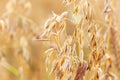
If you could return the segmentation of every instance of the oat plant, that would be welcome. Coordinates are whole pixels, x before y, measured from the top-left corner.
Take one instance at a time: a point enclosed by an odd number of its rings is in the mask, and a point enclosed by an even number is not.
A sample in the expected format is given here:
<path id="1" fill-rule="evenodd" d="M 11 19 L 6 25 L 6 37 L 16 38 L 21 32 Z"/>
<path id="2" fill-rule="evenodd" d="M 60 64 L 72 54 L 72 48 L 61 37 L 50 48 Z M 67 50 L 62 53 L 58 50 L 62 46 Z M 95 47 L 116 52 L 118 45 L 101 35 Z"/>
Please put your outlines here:
<path id="1" fill-rule="evenodd" d="M 50 74 L 54 74 L 55 76 L 55 80 L 118 80 L 118 78 L 111 70 L 113 63 L 110 53 L 109 49 L 111 28 L 113 27 L 113 18 L 112 14 L 114 13 L 113 8 L 113 0 L 104 0 L 103 7 L 100 13 L 100 8 L 97 13 L 98 6 L 95 4 L 99 4 L 99 1 L 95 0 L 63 0 L 63 4 L 67 7 L 67 10 L 60 14 L 58 14 L 53 11 L 51 17 L 48 18 L 43 26 L 43 31 L 39 37 L 35 39 L 42 41 L 46 43 L 46 45 L 49 45 L 49 48 L 45 51 L 46 57 L 45 64 L 46 62 L 46 69 Z M 115 37 L 112 42 L 115 49 L 114 53 L 115 52 L 119 52 L 119 50 L 116 50 L 116 42 Z M 68 23 L 74 24 L 73 25 L 73 29 L 70 35 L 68 33 L 71 28 Z M 114 35 L 113 29 L 112 31 L 112 35 Z M 119 54 L 115 54 L 117 58 Z M 102 13 L 102 18 L 98 18 L 100 17 Z M 69 28 L 68 30 L 66 29 Z"/>

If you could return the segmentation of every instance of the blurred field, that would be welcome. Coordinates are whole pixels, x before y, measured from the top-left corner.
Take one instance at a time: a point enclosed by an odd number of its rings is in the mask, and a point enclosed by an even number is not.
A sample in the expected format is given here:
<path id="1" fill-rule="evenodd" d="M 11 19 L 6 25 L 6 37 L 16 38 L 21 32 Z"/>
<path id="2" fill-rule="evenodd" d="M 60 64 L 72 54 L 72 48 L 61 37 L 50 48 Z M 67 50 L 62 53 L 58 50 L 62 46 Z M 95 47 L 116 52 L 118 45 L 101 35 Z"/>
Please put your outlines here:
<path id="1" fill-rule="evenodd" d="M 53 74 L 49 75 L 50 71 L 46 72 L 46 66 L 45 62 L 46 56 L 45 51 L 50 48 L 48 47 L 55 46 L 50 44 L 53 42 L 51 42 L 35 40 L 32 39 L 37 36 L 39 37 L 44 32 L 43 30 L 43 26 L 48 18 L 52 16 L 53 15 L 52 11 L 59 15 L 66 11 L 72 10 L 73 5 L 67 6 L 64 5 L 62 0 L 17 0 L 22 2 L 20 3 L 22 4 L 14 4 L 14 1 L 18 1 L 16 0 L 0 0 L 0 80 L 55 80 L 55 75 Z M 119 7 L 120 1 L 118 0 L 115 1 L 113 0 L 114 4 L 115 4 L 113 8 L 114 13 L 112 14 L 113 18 L 113 24 L 112 26 L 115 26 L 115 32 L 113 27 L 113 31 L 111 36 L 110 34 L 110 42 L 111 40 L 109 47 L 110 47 L 108 52 L 111 58 L 112 63 L 112 67 L 110 71 L 112 71 L 118 78 L 118 80 L 120 80 L 120 61 L 119 59 L 116 63 L 116 60 L 120 58 L 120 46 L 118 46 L 113 44 L 117 44 L 120 45 L 120 40 L 119 42 L 120 36 L 120 18 L 119 13 L 120 9 Z M 102 28 L 102 32 L 104 33 L 107 29 L 104 25 L 106 26 L 107 23 L 105 23 L 104 16 L 101 11 L 103 11 L 104 7 L 104 0 L 87 0 L 93 5 L 91 6 L 95 8 L 94 10 L 95 14 L 94 19 L 96 22 L 100 23 Z M 65 30 L 66 34 L 63 33 L 60 37 L 60 45 L 64 45 L 63 44 L 67 38 L 67 36 L 71 36 L 74 32 L 75 28 L 75 23 L 74 25 L 75 20 L 79 20 L 80 16 L 79 15 L 76 19 L 72 18 L 74 17 L 70 11 L 67 17 L 72 21 L 66 21 L 66 28 Z M 85 55 L 85 59 L 87 62 L 89 58 L 89 54 L 86 53 L 90 53 L 91 49 L 86 48 L 87 44 L 87 37 L 88 35 L 86 31 L 85 33 L 86 27 L 83 32 L 85 36 L 86 37 L 86 41 L 84 41 L 84 46 L 85 44 L 84 51 Z M 10 5 L 6 10 L 7 3 L 13 1 L 13 2 L 10 8 Z M 12 14 L 8 11 L 12 9 L 12 7 L 11 9 L 12 5 L 14 9 Z M 51 60 L 55 58 L 57 56 L 53 54 L 51 58 Z M 28 4 L 26 5 L 24 4 L 28 2 Z M 4 23 L 1 23 L 3 19 Z M 116 35 L 113 38 L 112 35 Z M 49 65 L 49 68 L 51 68 L 51 65 Z M 111 79 L 105 79 L 108 80 L 113 80 Z M 30 3 L 32 5 L 29 5 L 29 1 Z M 25 5 L 25 9 L 23 8 L 24 6 Z M 118 70 L 117 67 L 116 67 L 118 64 Z M 118 56 L 116 59 L 116 55 Z M 96 80 L 98 79 L 94 79 L 92 80 Z M 113 47 L 110 46 L 113 45 L 115 46 L 111 46 Z M 116 41 L 115 43 L 113 42 Z"/>
<path id="2" fill-rule="evenodd" d="M 18 69 L 21 63 L 22 65 L 20 66 L 23 66 L 25 71 L 23 72 L 26 72 L 22 75 L 27 79 L 21 79 L 19 76 L 17 77 L 8 70 L 2 66 L 0 64 L 0 80 L 52 80 L 54 79 L 50 76 L 48 74 L 45 70 L 45 57 L 44 53 L 45 47 L 42 42 L 36 41 L 32 41 L 32 38 L 35 36 L 33 35 L 31 36 L 29 37 L 28 40 L 29 45 L 30 49 L 30 54 L 31 52 L 30 58 L 31 56 L 31 61 L 28 63 L 27 63 L 23 60 L 18 60 L 18 58 L 21 58 L 21 54 L 20 56 L 16 56 L 15 53 L 16 49 L 14 49 L 12 45 L 13 45 L 14 41 L 11 41 L 7 43 L 5 41 L 7 41 L 6 38 L 2 39 L 3 38 L 1 35 L 0 44 L 2 44 L 3 42 L 3 45 L 0 45 L 1 47 L 5 46 L 5 56 L 7 59 L 8 63 L 12 66 L 14 66 L 15 69 Z M 32 4 L 32 8 L 29 15 L 28 14 L 28 18 L 29 18 L 35 22 L 36 25 L 37 23 L 37 27 L 33 28 L 38 30 L 36 31 L 38 34 L 41 33 L 41 27 L 44 23 L 44 22 L 48 17 L 51 13 L 51 10 L 53 10 L 58 13 L 60 13 L 64 10 L 61 6 L 61 2 L 59 1 L 51 0 L 47 1 L 49 0 L 30 0 L 30 1 Z M 11 0 L 0 0 L 0 15 L 2 15 L 7 11 L 5 10 L 7 2 Z M 17 19 L 17 16 L 13 15 L 11 17 L 11 25 L 13 25 L 15 23 L 15 19 Z M 6 37 L 8 36 L 6 32 L 6 35 L 2 35 Z M 20 34 L 24 36 L 24 33 Z M 29 34 L 26 35 L 27 37 Z M 13 20 L 14 20 L 13 23 L 12 20 Z M 18 39 L 17 39 L 18 41 L 20 40 Z M 4 44 L 3 41 L 5 42 Z M 19 35 L 19 32 L 18 33 Z M 31 35 L 31 32 L 30 34 Z"/>

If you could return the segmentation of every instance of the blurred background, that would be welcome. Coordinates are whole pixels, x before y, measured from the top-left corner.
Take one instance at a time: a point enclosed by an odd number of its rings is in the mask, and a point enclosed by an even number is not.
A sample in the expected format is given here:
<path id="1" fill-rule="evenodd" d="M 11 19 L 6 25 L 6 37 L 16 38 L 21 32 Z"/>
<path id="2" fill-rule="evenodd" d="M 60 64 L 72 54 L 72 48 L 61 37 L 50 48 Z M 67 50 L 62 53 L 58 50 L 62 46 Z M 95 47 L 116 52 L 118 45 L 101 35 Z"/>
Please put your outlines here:
<path id="1" fill-rule="evenodd" d="M 47 20 L 52 13 L 52 10 L 58 14 L 61 14 L 65 9 L 61 3 L 63 2 L 59 0 L 20 0 L 15 0 L 17 1 L 23 2 L 23 4 L 16 4 L 14 0 L 0 0 L 0 14 L 1 18 L 0 19 L 6 21 L 5 28 L 8 28 L 7 19 L 9 22 L 9 30 L 6 30 L 6 32 L 0 32 L 0 59 L 3 60 L 3 64 L 0 65 L 0 80 L 54 80 L 53 76 L 49 75 L 47 71 L 46 73 L 45 66 L 45 57 L 44 52 L 47 48 L 46 46 L 46 42 L 44 43 L 40 41 L 33 41 L 32 38 L 37 34 L 39 35 L 41 32 L 42 25 L 44 24 L 45 20 Z M 22 56 L 21 51 L 21 49 L 20 51 L 22 45 L 20 45 L 19 41 L 21 41 L 21 36 L 23 40 L 23 43 L 21 42 L 24 46 L 24 42 L 25 43 L 30 54 L 25 54 L 24 56 L 26 56 L 30 57 L 30 60 L 28 61 L 24 60 L 23 54 Z M 8 11 L 15 7 L 16 8 L 15 11 L 19 13 L 21 14 L 19 15 L 20 14 L 9 13 Z M 23 31 L 22 31 L 21 27 L 23 27 L 22 23 L 21 20 L 25 21 L 23 24 L 25 23 L 27 30 Z M 27 9 L 23 10 L 23 5 L 27 3 L 27 1 L 31 4 L 26 6 L 28 6 Z M 16 25 L 17 25 L 17 30 L 15 27 L 15 31 L 10 31 L 11 29 L 10 28 Z M 21 75 L 18 75 L 19 71 L 20 69 Z M 22 16 L 22 18 L 22 19 L 19 17 Z M 0 25 L 1 28 L 3 26 L 1 25 Z M 25 12 L 29 11 L 28 12 L 28 13 Z M 24 17 L 25 15 L 25 18 L 23 18 Z M 12 37 L 14 38 L 9 38 Z M 4 61 L 5 58 L 5 63 Z M 3 57 L 4 55 L 4 59 Z M 30 20 L 27 20 L 28 19 Z"/>
<path id="2" fill-rule="evenodd" d="M 52 10 L 53 11 L 57 14 L 60 14 L 65 11 L 69 9 L 71 7 L 66 7 L 62 2 L 62 0 L 18 0 L 18 1 L 19 3 L 16 2 L 17 0 L 0 0 L 0 80 L 54 80 L 54 75 L 49 75 L 49 72 L 46 72 L 45 67 L 46 69 L 45 63 L 45 59 L 46 55 L 44 53 L 45 50 L 48 49 L 47 42 L 35 41 L 33 39 L 34 36 L 39 35 L 42 33 L 42 29 L 45 22 L 52 14 Z M 95 4 L 94 0 L 90 0 L 91 4 L 93 1 L 93 6 L 95 6 L 96 12 L 98 14 L 96 18 L 102 21 L 103 15 L 99 12 L 102 11 L 104 4 L 104 0 L 100 0 L 96 3 Z M 117 1 L 113 3 L 117 4 L 114 6 L 116 12 L 113 14 L 115 14 L 114 19 L 116 23 L 115 22 L 115 26 L 117 26 L 117 29 L 120 30 L 120 26 L 119 22 L 120 18 L 119 14 L 120 8 L 118 7 L 120 2 L 118 1 L 120 0 L 115 0 Z M 70 36 L 72 33 L 74 28 L 74 24 L 67 22 L 67 32 Z M 112 70 L 114 70 L 112 71 L 118 75 L 119 75 L 119 72 L 117 72 L 115 65 Z M 114 54 L 111 53 L 113 60 L 115 59 Z"/>

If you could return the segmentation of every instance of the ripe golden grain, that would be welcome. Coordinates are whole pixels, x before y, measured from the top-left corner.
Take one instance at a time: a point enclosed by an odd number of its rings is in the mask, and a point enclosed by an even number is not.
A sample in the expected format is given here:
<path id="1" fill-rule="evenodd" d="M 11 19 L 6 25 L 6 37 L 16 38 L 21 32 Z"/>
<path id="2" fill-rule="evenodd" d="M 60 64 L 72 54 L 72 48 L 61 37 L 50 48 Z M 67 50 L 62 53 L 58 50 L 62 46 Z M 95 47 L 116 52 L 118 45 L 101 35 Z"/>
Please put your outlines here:
<path id="1" fill-rule="evenodd" d="M 70 0 L 36 0 L 44 3 L 40 3 L 42 7 L 40 10 L 45 9 L 46 12 L 50 11 L 49 16 L 46 16 L 46 13 L 43 13 L 47 19 L 43 19 L 44 24 L 40 21 L 39 21 L 38 17 L 42 18 L 43 16 L 39 14 L 36 20 L 41 23 L 38 24 L 32 19 L 30 14 L 35 5 L 28 0 L 9 0 L 6 6 L 5 11 L 0 17 L 0 37 L 1 35 L 0 42 L 0 69 L 3 68 L 10 72 L 11 76 L 16 78 L 11 80 L 46 80 L 50 79 L 55 80 L 119 80 L 120 76 L 119 74 L 120 70 L 120 59 L 119 61 L 120 55 L 120 44 L 119 40 L 120 38 L 119 25 L 120 27 L 119 20 L 119 8 L 118 3 L 120 3 L 119 0 L 114 1 L 114 0 Z M 62 3 L 60 9 L 55 11 L 53 7 L 57 8 L 59 1 Z M 49 76 L 47 75 L 50 74 L 49 77 L 51 76 L 54 78 L 48 78 L 46 79 L 45 75 Z M 44 4 L 50 6 L 50 7 L 45 8 Z M 45 64 L 46 70 L 47 71 L 45 74 L 45 69 L 43 64 Z M 1 77 L 0 75 L 0 80 L 2 80 Z M 45 77 L 41 77 L 41 75 L 44 76 Z M 45 1 L 48 3 L 45 4 Z M 54 4 L 57 4 L 55 7 Z M 45 58 L 45 60 L 42 59 Z"/>

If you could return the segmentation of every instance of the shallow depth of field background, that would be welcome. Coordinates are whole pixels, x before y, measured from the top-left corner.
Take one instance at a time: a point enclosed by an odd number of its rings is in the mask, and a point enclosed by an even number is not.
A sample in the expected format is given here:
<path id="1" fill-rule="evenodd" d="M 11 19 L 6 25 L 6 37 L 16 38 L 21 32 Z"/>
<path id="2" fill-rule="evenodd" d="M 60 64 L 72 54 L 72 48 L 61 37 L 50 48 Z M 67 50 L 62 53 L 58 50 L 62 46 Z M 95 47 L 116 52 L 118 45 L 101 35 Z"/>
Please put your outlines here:
<path id="1" fill-rule="evenodd" d="M 32 31 L 36 33 L 32 33 L 31 30 L 28 30 L 26 34 L 20 32 L 18 32 L 22 30 L 21 27 L 19 25 L 20 28 L 17 33 L 18 37 L 15 40 L 17 40 L 19 41 L 19 36 L 25 36 L 24 37 L 25 39 L 26 37 L 29 45 L 30 55 L 30 61 L 28 62 L 25 61 L 21 55 L 22 54 L 16 54 L 16 52 L 20 50 L 18 49 L 20 48 L 14 47 L 13 48 L 14 40 L 10 40 L 10 41 L 7 42 L 8 37 L 8 33 L 2 34 L 2 36 L 0 32 L 0 51 L 1 49 L 4 53 L 5 58 L 7 62 L 17 70 L 19 69 L 22 64 L 24 70 L 23 75 L 24 79 L 21 79 L 20 76 L 15 76 L 12 72 L 1 65 L 0 66 L 0 80 L 54 80 L 54 75 L 49 75 L 49 72 L 46 72 L 45 67 L 45 56 L 44 51 L 49 48 L 48 47 L 46 43 L 47 42 L 36 41 L 32 40 L 35 34 L 41 34 L 44 22 L 52 15 L 52 11 L 53 11 L 57 14 L 60 14 L 66 10 L 67 10 L 67 6 L 66 8 L 65 5 L 63 5 L 61 0 L 30 0 L 30 1 L 32 5 L 30 14 L 26 16 L 30 19 L 34 22 L 35 22 L 36 26 L 33 28 L 31 29 L 35 29 Z M 6 5 L 9 0 L 0 0 L 0 16 L 3 15 L 6 11 Z M 67 23 L 70 25 L 67 25 L 67 29 L 66 29 L 69 34 L 71 34 L 74 27 L 73 27 L 74 25 L 70 23 Z M 98 7 L 99 9 L 100 11 L 103 7 L 103 1 L 105 0 L 99 0 L 99 2 L 96 9 L 96 11 Z M 10 25 L 13 25 L 15 20 L 17 17 L 17 15 L 12 15 L 11 17 L 11 21 Z M 118 22 L 119 22 L 120 18 L 119 13 L 120 11 L 117 11 L 119 12 L 115 14 L 119 19 L 115 21 Z M 118 75 L 116 68 L 113 68 L 113 72 L 117 74 Z M 114 57 L 112 53 L 111 55 L 114 61 Z M 118 28 L 119 30 L 120 28 L 120 24 Z M 119 0 L 117 0 L 118 2 L 119 3 L 120 3 Z M 0 54 L 0 58 L 2 58 L 1 56 Z M 99 18 L 99 19 L 103 20 L 100 18 Z M 2 52 L 0 53 L 1 55 L 2 53 Z M 116 9 L 119 10 L 120 10 L 120 9 Z M 89 0 L 91 1 L 93 0 Z M 98 17 L 100 17 L 99 15 Z M 20 35 L 18 34 L 20 33 Z M 24 13 L 23 14 L 24 16 Z"/>
<path id="2" fill-rule="evenodd" d="M 20 77 L 17 77 L 12 73 L 8 70 L 2 66 L 0 64 L 0 80 L 53 80 L 54 78 L 46 72 L 45 67 L 45 57 L 44 53 L 45 49 L 47 49 L 45 45 L 47 44 L 43 43 L 39 41 L 32 41 L 32 36 L 31 39 L 29 37 L 29 43 L 31 54 L 31 59 L 30 66 L 30 68 L 28 63 L 27 65 L 27 63 L 23 61 L 24 68 L 25 72 L 25 74 L 22 74 L 27 78 L 25 79 L 20 79 Z M 37 33 L 40 34 L 41 32 L 41 27 L 44 23 L 45 20 L 50 16 L 51 12 L 51 10 L 55 11 L 57 13 L 63 13 L 61 12 L 65 10 L 66 9 L 62 7 L 60 0 L 30 0 L 31 4 L 32 4 L 32 8 L 30 13 L 31 14 L 27 16 L 34 21 L 37 25 L 40 25 L 37 27 L 38 31 Z M 8 63 L 13 66 L 17 69 L 19 67 L 17 59 L 19 58 L 19 56 L 15 56 L 14 53 L 14 51 L 11 44 L 13 43 L 11 42 L 8 44 L 6 44 L 5 43 L 6 48 L 5 55 L 7 58 Z M 0 0 L 0 15 L 4 14 L 5 11 L 6 13 L 6 4 L 7 4 L 9 0 Z M 0 39 L 0 43 L 0 47 L 3 46 L 4 44 L 2 45 L 1 44 L 5 42 L 3 41 L 5 40 Z M 13 18 L 17 18 L 16 16 L 12 16 L 11 21 L 12 19 Z M 4 38 L 2 37 L 0 37 L 0 38 Z"/>

